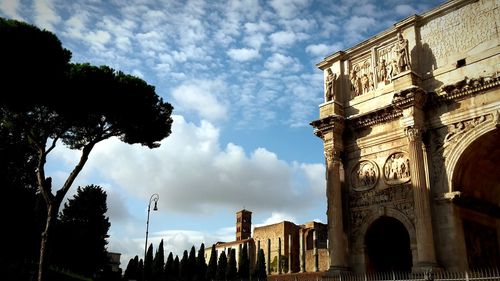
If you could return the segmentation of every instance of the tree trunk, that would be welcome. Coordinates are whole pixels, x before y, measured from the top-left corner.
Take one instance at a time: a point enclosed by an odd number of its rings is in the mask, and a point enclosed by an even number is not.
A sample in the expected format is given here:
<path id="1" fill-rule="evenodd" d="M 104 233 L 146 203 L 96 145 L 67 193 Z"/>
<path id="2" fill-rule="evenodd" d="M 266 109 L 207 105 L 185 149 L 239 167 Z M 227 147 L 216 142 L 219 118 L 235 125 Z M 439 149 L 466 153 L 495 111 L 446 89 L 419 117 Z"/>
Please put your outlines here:
<path id="1" fill-rule="evenodd" d="M 49 258 L 50 241 L 55 223 L 56 221 L 58 208 L 59 204 L 55 202 L 50 202 L 47 207 L 47 217 L 46 224 L 44 232 L 42 232 L 41 236 L 40 253 L 39 264 L 38 277 L 38 281 L 42 281 L 46 280 L 47 270 L 48 272 Z"/>

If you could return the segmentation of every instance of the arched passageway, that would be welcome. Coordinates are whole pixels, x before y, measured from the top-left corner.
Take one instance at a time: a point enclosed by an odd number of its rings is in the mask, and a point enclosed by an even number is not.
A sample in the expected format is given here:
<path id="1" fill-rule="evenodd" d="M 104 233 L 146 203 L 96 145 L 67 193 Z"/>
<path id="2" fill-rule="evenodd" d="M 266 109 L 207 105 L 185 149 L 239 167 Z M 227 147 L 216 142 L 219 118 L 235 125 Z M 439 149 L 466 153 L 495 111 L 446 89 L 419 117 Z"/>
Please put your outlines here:
<path id="1" fill-rule="evenodd" d="M 366 272 L 372 273 L 376 272 L 401 271 L 407 272 L 411 271 L 412 265 L 412 255 L 410 245 L 410 240 L 408 232 L 403 224 L 395 218 L 384 216 L 382 216 L 374 222 L 367 230 L 365 238 Z"/>
<path id="2" fill-rule="evenodd" d="M 454 201 L 459 207 L 462 222 L 468 263 L 470 269 L 490 267 L 497 267 L 500 263 L 499 233 L 500 223 L 500 129 L 496 129 L 475 140 L 461 155 L 453 173 L 453 189 L 462 193 Z"/>

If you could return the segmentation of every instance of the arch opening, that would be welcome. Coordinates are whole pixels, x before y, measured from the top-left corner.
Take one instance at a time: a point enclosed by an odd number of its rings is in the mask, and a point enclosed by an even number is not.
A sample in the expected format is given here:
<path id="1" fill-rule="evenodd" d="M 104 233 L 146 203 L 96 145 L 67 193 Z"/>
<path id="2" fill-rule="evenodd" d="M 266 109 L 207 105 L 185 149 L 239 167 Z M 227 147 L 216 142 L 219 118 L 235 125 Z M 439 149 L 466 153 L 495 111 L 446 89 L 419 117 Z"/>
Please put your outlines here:
<path id="1" fill-rule="evenodd" d="M 410 238 L 407 230 L 403 224 L 398 220 L 391 217 L 383 216 L 372 223 L 368 229 L 365 236 L 365 246 L 366 272 L 370 273 L 395 271 L 396 272 L 410 272 L 412 267 L 412 254 L 410 244 Z"/>
<path id="2" fill-rule="evenodd" d="M 453 174 L 453 191 L 460 191 L 460 196 L 453 201 L 459 207 L 459 214 L 462 221 L 468 265 L 470 269 L 498 266 L 500 261 L 500 166 L 497 162 L 500 158 L 500 129 L 496 129 L 481 136 L 469 145 L 460 156 Z"/>

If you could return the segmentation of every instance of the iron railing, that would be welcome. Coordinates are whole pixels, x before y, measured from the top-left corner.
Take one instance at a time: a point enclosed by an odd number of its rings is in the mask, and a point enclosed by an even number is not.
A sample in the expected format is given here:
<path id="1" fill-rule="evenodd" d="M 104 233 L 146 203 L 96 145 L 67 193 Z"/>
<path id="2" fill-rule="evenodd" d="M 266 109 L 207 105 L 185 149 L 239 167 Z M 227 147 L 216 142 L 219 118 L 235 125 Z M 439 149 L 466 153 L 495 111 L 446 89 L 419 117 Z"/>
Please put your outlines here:
<path id="1" fill-rule="evenodd" d="M 391 272 L 367 274 L 344 273 L 336 276 L 323 276 L 320 281 L 500 281 L 500 271 L 497 267 L 492 269 L 484 269 L 473 271 L 459 272 L 441 271 L 417 273 L 399 272 Z M 299 281 L 302 281 L 299 276 Z"/>

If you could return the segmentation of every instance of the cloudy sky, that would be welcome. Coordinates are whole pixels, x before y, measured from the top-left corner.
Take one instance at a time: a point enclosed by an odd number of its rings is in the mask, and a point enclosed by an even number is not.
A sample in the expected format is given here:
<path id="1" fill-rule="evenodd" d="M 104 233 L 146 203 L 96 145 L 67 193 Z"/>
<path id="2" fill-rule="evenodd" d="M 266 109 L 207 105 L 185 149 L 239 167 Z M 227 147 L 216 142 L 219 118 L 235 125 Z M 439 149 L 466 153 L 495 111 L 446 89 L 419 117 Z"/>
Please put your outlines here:
<path id="1" fill-rule="evenodd" d="M 163 141 L 161 147 L 153 150 L 137 145 L 126 145 L 115 139 L 100 143 L 91 154 L 90 159 L 71 191 L 70 197 L 79 185 L 97 184 L 105 188 L 108 195 L 108 213 L 111 223 L 108 250 L 122 253 L 122 268 L 135 255 L 143 256 L 148 202 L 153 193 L 159 194 L 159 211 L 150 213 L 150 239 L 156 248 L 160 239 L 164 239 L 166 251 L 178 254 L 194 245 L 198 248 L 203 241 L 207 246 L 217 241 L 231 241 L 235 239 L 235 212 L 244 208 L 252 211 L 254 225 L 290 220 L 298 224 L 313 220 L 326 221 L 325 174 L 322 141 L 314 136 L 309 122 L 318 118 L 318 106 L 323 100 L 323 74 L 315 66 L 322 58 L 365 40 L 408 16 L 425 11 L 440 4 L 444 0 L 268 0 L 191 1 L 169 0 L 86 0 L 76 1 L 54 0 L 0 0 L 0 16 L 25 21 L 53 32 L 72 53 L 74 62 L 89 62 L 95 65 L 108 65 L 118 70 L 138 76 L 156 87 L 156 92 L 175 107 L 172 135 Z M 49 158 L 48 169 L 56 184 L 62 184 L 79 157 L 78 152 L 59 147 Z"/>

